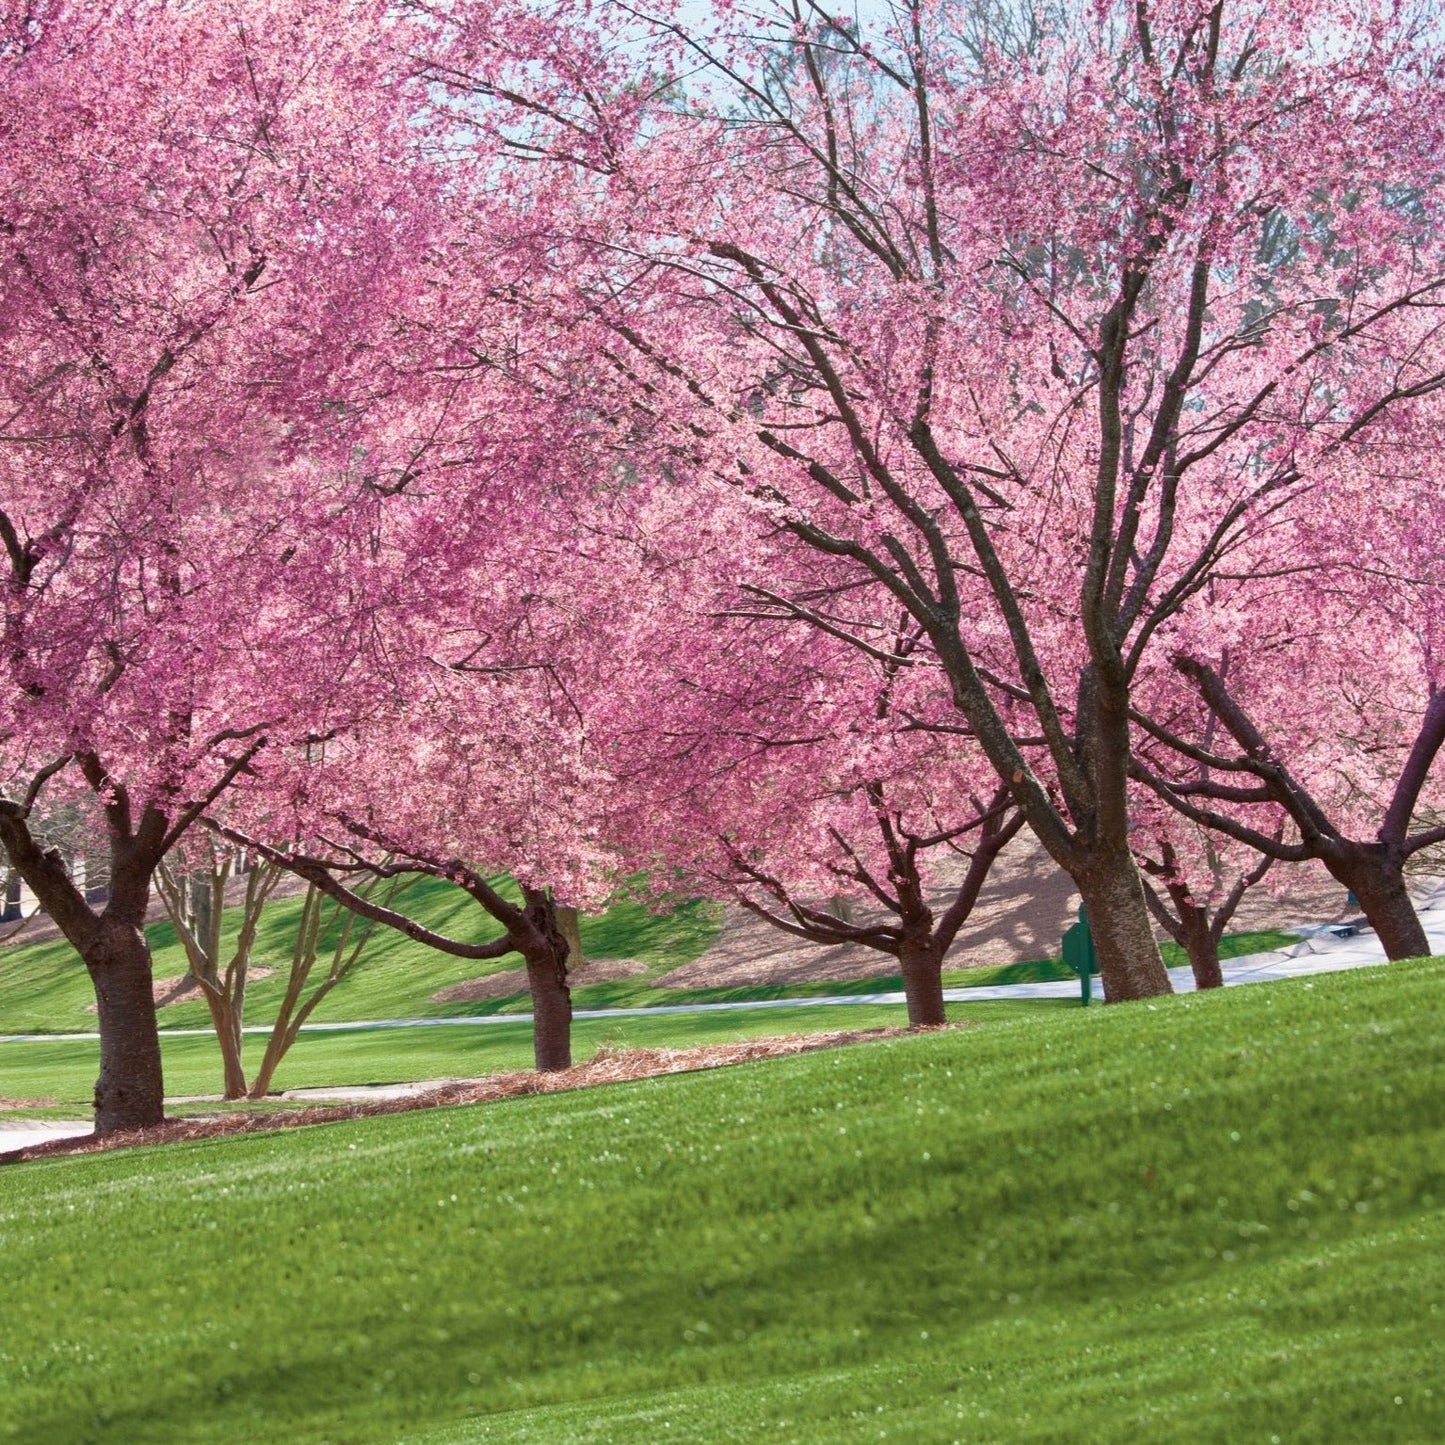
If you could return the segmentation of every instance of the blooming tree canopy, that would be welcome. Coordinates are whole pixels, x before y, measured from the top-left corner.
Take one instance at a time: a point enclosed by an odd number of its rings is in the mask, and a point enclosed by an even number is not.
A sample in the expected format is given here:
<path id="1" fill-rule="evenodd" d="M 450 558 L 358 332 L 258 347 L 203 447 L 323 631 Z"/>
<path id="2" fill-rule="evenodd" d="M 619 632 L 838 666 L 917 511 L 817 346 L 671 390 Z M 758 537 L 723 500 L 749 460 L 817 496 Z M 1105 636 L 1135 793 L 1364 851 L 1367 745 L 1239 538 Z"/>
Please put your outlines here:
<path id="1" fill-rule="evenodd" d="M 282 0 L 212 7 L 137 3 L 4 7 L 0 25 L 0 540 L 4 543 L 3 771 L 0 842 L 85 961 L 97 989 L 103 1049 L 96 1122 L 100 1130 L 158 1122 L 162 1090 L 143 920 L 156 863 L 273 736 L 306 732 L 308 721 L 285 710 L 302 690 L 285 685 L 348 647 L 338 572 L 356 500 L 377 483 L 356 468 L 358 439 L 389 379 L 378 350 L 401 277 L 424 232 L 417 206 L 429 192 L 390 57 L 384 7 Z M 67 787 L 90 795 L 103 814 L 111 853 L 109 902 L 93 909 L 27 825 L 43 790 Z"/>
<path id="2" fill-rule="evenodd" d="M 626 871 L 645 875 L 674 892 L 703 893 L 734 901 L 786 933 L 825 946 L 857 944 L 892 957 L 902 972 L 911 1024 L 943 1023 L 942 961 L 971 912 L 993 860 L 1021 827 L 1021 818 L 952 710 L 935 668 L 911 666 L 921 638 L 916 622 L 901 613 L 886 650 L 876 657 L 738 595 L 738 584 L 764 589 L 791 565 L 813 562 L 813 595 L 831 592 L 822 560 L 778 547 L 770 517 L 736 496 L 693 509 L 665 483 L 650 491 L 636 486 L 614 500 L 612 544 L 588 590 L 593 600 L 611 593 L 618 605 L 593 612 L 588 628 L 607 667 L 584 672 L 583 708 L 594 748 L 613 775 L 600 833 L 627 860 Z"/>
<path id="3" fill-rule="evenodd" d="M 860 26 L 808 5 L 719 5 L 710 21 L 662 8 L 561 4 L 464 6 L 438 23 L 433 68 L 485 170 L 511 163 L 550 218 L 551 270 L 534 281 L 528 304 L 610 364 L 627 417 L 700 486 L 745 490 L 802 546 L 836 560 L 847 581 L 846 604 L 771 588 L 774 611 L 878 649 L 901 607 L 917 623 L 956 708 L 1035 833 L 1083 892 L 1111 999 L 1168 989 L 1129 845 L 1130 708 L 1137 670 L 1185 605 L 1223 569 L 1258 564 L 1257 538 L 1282 512 L 1307 508 L 1336 456 L 1439 381 L 1434 362 L 1409 381 L 1375 365 L 1398 330 L 1431 315 L 1445 287 L 1439 244 L 1440 56 L 1428 19 L 1391 5 L 1174 3 L 991 7 L 911 0 Z"/>
<path id="4" fill-rule="evenodd" d="M 1205 825 L 1224 845 L 1287 861 L 1317 860 L 1354 896 L 1392 959 L 1427 954 L 1428 942 L 1408 894 L 1404 870 L 1414 857 L 1444 839 L 1440 756 L 1445 740 L 1445 678 L 1441 675 L 1442 607 L 1441 505 L 1433 455 L 1434 426 L 1411 438 L 1397 427 L 1378 449 L 1360 449 L 1309 523 L 1275 539 L 1275 574 L 1303 571 L 1310 583 L 1303 590 L 1266 574 L 1218 586 L 1211 601 L 1192 606 L 1151 686 L 1157 689 L 1143 718 L 1136 772 L 1156 801 L 1164 800 L 1194 827 Z"/>
<path id="5" fill-rule="evenodd" d="M 1441 45 L 1432 16 L 1383 1 L 901 2 L 860 23 L 797 0 L 691 8 L 511 0 L 391 9 L 379 0 L 0 6 L 0 543 L 4 543 L 0 843 L 86 961 L 100 997 L 102 1129 L 158 1120 L 161 1073 L 142 924 L 154 869 L 202 815 L 267 845 L 340 898 L 338 869 L 420 867 L 458 879 L 509 932 L 564 1037 L 569 1008 L 555 905 L 600 899 L 636 866 L 691 868 L 797 928 L 832 929 L 804 897 L 843 869 L 900 917 L 890 944 L 956 927 L 968 880 L 943 919 L 923 919 L 921 856 L 981 829 L 976 863 L 1021 817 L 1084 895 L 1109 999 L 1167 990 L 1137 863 L 1143 825 L 1169 846 L 1160 879 L 1199 873 L 1196 825 L 1265 856 L 1318 859 L 1355 889 L 1394 953 L 1420 942 L 1400 880 L 1405 860 L 1432 841 L 1433 764 L 1444 736 L 1433 441 L 1445 377 Z M 112 898 L 92 908 L 32 825 L 46 800 L 81 798 L 104 818 Z M 505 868 L 523 884 L 520 910 L 486 881 Z"/>

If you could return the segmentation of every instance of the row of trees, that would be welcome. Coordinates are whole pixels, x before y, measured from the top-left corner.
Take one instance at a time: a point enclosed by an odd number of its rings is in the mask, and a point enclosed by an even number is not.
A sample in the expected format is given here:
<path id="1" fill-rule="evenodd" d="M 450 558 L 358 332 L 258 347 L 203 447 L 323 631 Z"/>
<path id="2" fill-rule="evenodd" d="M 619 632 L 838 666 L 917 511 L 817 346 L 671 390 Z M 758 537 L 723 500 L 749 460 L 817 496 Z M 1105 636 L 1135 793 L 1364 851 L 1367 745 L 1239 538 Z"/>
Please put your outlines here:
<path id="1" fill-rule="evenodd" d="M 1393 958 L 1426 951 L 1404 881 L 1408 861 L 1439 840 L 1441 578 L 1436 436 L 1445 376 L 1441 49 L 1427 16 L 1388 5 L 898 1 L 862 25 L 803 0 L 719 8 L 696 26 L 670 8 L 472 0 L 450 8 L 239 0 L 224 6 L 0 4 L 0 533 L 6 561 L 0 845 L 90 970 L 103 1038 L 97 1128 L 157 1123 L 163 1087 L 143 915 L 159 869 L 203 829 L 245 844 L 354 912 L 467 958 L 523 954 L 537 1006 L 539 1067 L 569 1061 L 565 909 L 595 906 L 639 874 L 662 890 L 730 895 L 805 939 L 861 942 L 898 958 L 915 1023 L 941 1019 L 940 967 L 999 851 L 1024 828 L 1074 880 L 1087 905 L 1110 1001 L 1168 991 L 1154 923 L 1181 938 L 1206 984 L 1227 916 L 1273 860 L 1322 866 L 1354 894 Z M 369 884 L 407 871 L 453 880 L 503 932 L 496 943 L 433 936 Z M 39 822 L 59 807 L 88 809 L 107 838 L 110 898 L 87 902 Z M 523 886 L 518 907 L 488 881 L 505 870 Z M 873 905 L 851 922 L 838 894 Z"/>

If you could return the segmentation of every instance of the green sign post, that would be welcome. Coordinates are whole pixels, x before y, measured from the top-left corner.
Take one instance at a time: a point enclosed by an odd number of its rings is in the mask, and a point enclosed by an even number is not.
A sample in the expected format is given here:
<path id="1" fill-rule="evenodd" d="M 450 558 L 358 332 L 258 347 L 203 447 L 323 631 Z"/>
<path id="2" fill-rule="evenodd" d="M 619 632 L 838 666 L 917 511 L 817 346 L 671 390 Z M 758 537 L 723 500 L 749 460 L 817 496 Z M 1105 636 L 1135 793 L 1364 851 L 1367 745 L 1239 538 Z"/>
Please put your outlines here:
<path id="1" fill-rule="evenodd" d="M 1092 989 L 1091 980 L 1097 966 L 1096 952 L 1084 907 L 1081 903 L 1078 914 L 1078 921 L 1065 931 L 1062 942 L 1063 962 L 1079 975 L 1081 988 L 1081 1005 L 1087 1007 L 1091 1000 Z"/>

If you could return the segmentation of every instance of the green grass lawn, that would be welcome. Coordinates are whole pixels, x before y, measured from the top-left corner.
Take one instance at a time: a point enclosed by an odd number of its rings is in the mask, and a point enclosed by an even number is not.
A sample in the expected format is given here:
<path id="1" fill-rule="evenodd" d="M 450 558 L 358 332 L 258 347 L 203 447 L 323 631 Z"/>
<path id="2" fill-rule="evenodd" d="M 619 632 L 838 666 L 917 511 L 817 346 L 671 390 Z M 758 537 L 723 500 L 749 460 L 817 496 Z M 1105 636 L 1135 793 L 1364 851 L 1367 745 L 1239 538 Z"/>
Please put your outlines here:
<path id="1" fill-rule="evenodd" d="M 687 1002 L 759 1001 L 826 996 L 862 996 L 903 990 L 902 976 L 897 973 L 846 981 L 697 988 L 685 990 L 659 989 L 644 978 L 581 987 L 573 991 L 578 1008 L 645 1007 Z M 942 978 L 946 988 L 978 987 L 1076 979 L 1076 975 L 1059 957 L 1006 964 L 946 970 Z M 1299 935 L 1271 930 L 1231 934 L 1221 941 L 1220 956 L 1224 960 L 1286 947 L 1299 942 Z M 471 1013 L 521 1011 L 531 1006 L 525 997 L 468 1006 Z M 1178 945 L 1168 941 L 1160 946 L 1166 967 L 1187 966 L 1187 955 Z"/>
<path id="2" fill-rule="evenodd" d="M 760 1001 L 833 995 L 863 995 L 902 989 L 898 974 L 852 981 L 675 990 L 656 987 L 656 978 L 700 956 L 719 933 L 720 909 L 700 900 L 669 914 L 655 914 L 632 902 L 622 902 L 601 915 L 582 919 L 583 948 L 587 959 L 634 959 L 646 964 L 646 971 L 630 979 L 575 987 L 573 1004 L 579 1009 L 645 1007 L 684 1002 Z M 446 987 L 487 973 L 521 966 L 515 955 L 491 964 L 452 958 L 381 927 L 375 932 L 359 965 L 324 1001 L 313 1017 L 316 1023 L 425 1017 L 472 1017 L 529 1010 L 527 995 L 465 1003 L 436 1001 L 432 995 Z M 93 990 L 77 955 L 64 941 L 56 942 L 0 949 L 0 1034 L 94 1030 Z M 254 964 L 277 970 L 270 978 L 254 980 L 247 989 L 247 1023 L 270 1024 L 282 998 L 301 899 L 275 900 L 265 911 L 254 954 Z M 415 884 L 398 906 L 433 930 L 464 940 L 481 941 L 499 936 L 498 927 L 458 888 L 426 878 Z M 944 978 L 950 988 L 1073 978 L 1058 958 L 991 967 L 951 970 Z M 187 961 L 169 922 L 148 927 L 157 979 L 184 975 Z M 1227 937 L 1220 952 L 1227 958 L 1283 946 L 1296 938 L 1276 931 Z M 166 1006 L 159 1015 L 162 1029 L 210 1027 L 209 1013 L 202 1002 Z M 1177 946 L 1167 942 L 1163 952 L 1170 967 L 1187 961 Z M 239 927 L 240 909 L 228 910 L 231 934 Z"/>
<path id="3" fill-rule="evenodd" d="M 449 1077 L 466 1078 L 533 1067 L 532 1028 L 527 1021 L 504 1021 L 493 1024 L 303 1033 L 277 1072 L 275 1089 L 390 1083 Z M 581 1063 L 603 1047 L 688 1047 L 777 1034 L 906 1026 L 906 1011 L 901 1005 L 860 1004 L 576 1021 L 573 1028 L 573 1055 Z M 0 1118 L 62 1114 L 72 1118 L 86 1118 L 99 1064 L 98 1044 L 87 1039 L 0 1041 L 0 1097 L 55 1100 L 55 1108 L 0 1113 Z M 211 1036 L 161 1037 L 167 1096 L 217 1095 L 223 1085 L 219 1053 Z M 953 1006 L 954 1015 L 1077 1007 L 1068 1001 L 1045 1000 L 1028 1003 L 988 1003 L 969 1010 Z M 247 1041 L 258 1056 L 263 1039 Z"/>
<path id="4" fill-rule="evenodd" d="M 1445 1438 L 1445 1107 L 1440 1086 L 1445 960 L 1107 1008 L 984 1012 L 978 1027 L 708 1073 L 271 1135 L 29 1164 L 0 1170 L 0 1230 L 7 1268 L 5 1325 L 0 1337 L 0 1435 L 32 1442 L 360 1442 L 915 1441 L 1434 1441 Z"/>
<path id="5" fill-rule="evenodd" d="M 522 966 L 516 954 L 494 963 L 449 957 L 384 927 L 377 929 L 356 969 L 332 991 L 313 1016 L 317 1022 L 431 1016 L 459 1016 L 496 1010 L 496 1004 L 446 1004 L 433 1001 L 435 991 L 484 974 Z M 91 1031 L 95 1026 L 93 988 L 77 955 L 64 940 L 0 949 L 0 1033 Z M 698 957 L 718 933 L 721 910 L 704 902 L 691 903 L 670 914 L 653 914 L 635 902 L 623 901 L 605 913 L 581 921 L 584 954 L 591 959 L 630 958 L 647 964 L 647 977 L 657 976 Z M 247 989 L 247 1023 L 272 1023 L 283 994 L 302 899 L 294 897 L 272 901 L 263 912 L 252 964 L 276 969 L 271 978 L 254 980 Z M 486 941 L 500 936 L 500 928 L 460 889 L 436 879 L 421 879 L 396 905 L 431 929 L 465 941 Z M 185 974 L 188 962 L 169 921 L 147 927 L 157 979 Z M 161 1010 L 161 1028 L 209 1027 L 211 1017 L 200 1001 L 169 1006 Z M 228 938 L 240 927 L 240 909 L 228 909 Z M 316 972 L 323 973 L 327 959 L 323 955 Z"/>

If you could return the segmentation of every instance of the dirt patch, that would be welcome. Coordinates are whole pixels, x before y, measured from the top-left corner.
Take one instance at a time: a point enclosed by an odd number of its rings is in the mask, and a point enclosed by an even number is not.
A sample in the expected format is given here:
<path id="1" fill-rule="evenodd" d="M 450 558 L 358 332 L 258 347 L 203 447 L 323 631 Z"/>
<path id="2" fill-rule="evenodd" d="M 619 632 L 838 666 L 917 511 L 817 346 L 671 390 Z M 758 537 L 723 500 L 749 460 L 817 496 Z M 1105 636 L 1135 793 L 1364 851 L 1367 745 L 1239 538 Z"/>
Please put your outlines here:
<path id="1" fill-rule="evenodd" d="M 153 997 L 157 1008 L 203 1000 L 205 996 L 200 986 L 190 974 L 153 980 Z M 247 985 L 274 976 L 275 970 L 271 968 L 253 965 L 248 969 Z M 85 1012 L 93 1015 L 98 1012 L 97 1005 L 93 1003 L 86 1006 Z"/>
<path id="2" fill-rule="evenodd" d="M 471 1104 L 701 1070 L 905 1035 L 908 1031 L 896 1027 L 759 1038 L 735 1043 L 679 1049 L 600 1050 L 594 1060 L 560 1073 L 521 1071 L 451 1084 L 411 1097 L 334 1107 L 293 1109 L 284 1113 L 249 1114 L 237 1113 L 208 1118 L 171 1120 L 150 1129 L 58 1140 L 0 1153 L 0 1163 L 250 1133 L 337 1122 L 420 1109 Z"/>
<path id="3" fill-rule="evenodd" d="M 54 1106 L 56 1100 L 47 1098 L 29 1099 L 0 1097 L 0 1111 L 25 1109 L 46 1108 Z"/>
<path id="4" fill-rule="evenodd" d="M 996 861 L 970 918 L 946 955 L 945 968 L 954 969 L 1030 961 L 1059 956 L 1062 933 L 1076 919 L 1080 899 L 1072 881 L 1037 844 L 1023 836 Z M 727 906 L 720 935 L 701 957 L 655 980 L 660 988 L 743 987 L 751 985 L 847 981 L 898 974 L 895 958 L 860 945 L 822 947 L 796 939 L 735 905 Z M 1343 917 L 1345 892 L 1319 869 L 1309 866 L 1287 868 L 1278 865 L 1273 890 L 1251 889 L 1230 926 L 1231 933 L 1288 927 Z M 929 903 L 940 913 L 953 896 L 949 887 L 937 887 L 929 891 Z M 883 921 L 883 910 L 857 906 L 854 922 Z"/>
<path id="5" fill-rule="evenodd" d="M 433 1001 L 443 1003 L 477 1001 L 507 997 L 528 991 L 526 969 L 514 969 L 492 974 L 441 989 L 432 995 Z M 648 965 L 642 961 L 627 959 L 587 960 L 581 968 L 569 971 L 568 984 L 574 988 L 596 983 L 617 981 L 646 972 Z"/>

